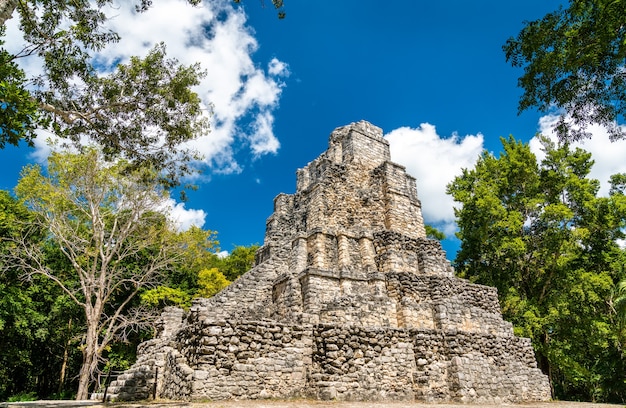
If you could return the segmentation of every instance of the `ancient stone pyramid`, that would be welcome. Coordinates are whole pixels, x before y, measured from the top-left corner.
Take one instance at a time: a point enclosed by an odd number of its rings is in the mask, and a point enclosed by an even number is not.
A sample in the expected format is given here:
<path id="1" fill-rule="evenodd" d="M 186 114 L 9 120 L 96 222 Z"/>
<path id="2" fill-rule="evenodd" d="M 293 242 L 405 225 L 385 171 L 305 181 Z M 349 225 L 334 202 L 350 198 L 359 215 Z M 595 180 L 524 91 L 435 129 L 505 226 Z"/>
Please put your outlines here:
<path id="1" fill-rule="evenodd" d="M 456 278 L 438 241 L 427 240 L 414 178 L 406 174 L 404 167 L 390 161 L 389 147 L 380 129 L 364 121 L 341 127 L 331 133 L 328 150 L 297 173 L 297 186 L 295 194 L 279 194 L 274 201 L 274 212 L 267 220 L 265 240 L 257 255 L 256 266 L 212 299 L 197 299 L 188 314 L 172 307 L 163 314 L 159 337 L 139 345 L 137 363 L 110 386 L 109 395 L 119 399 L 143 399 L 155 392 L 162 399 L 239 399 L 303 397 L 345 400 L 400 400 L 490 402 L 550 400 L 549 382 L 537 367 L 530 340 L 513 336 L 511 324 L 502 320 L 496 290 Z"/>

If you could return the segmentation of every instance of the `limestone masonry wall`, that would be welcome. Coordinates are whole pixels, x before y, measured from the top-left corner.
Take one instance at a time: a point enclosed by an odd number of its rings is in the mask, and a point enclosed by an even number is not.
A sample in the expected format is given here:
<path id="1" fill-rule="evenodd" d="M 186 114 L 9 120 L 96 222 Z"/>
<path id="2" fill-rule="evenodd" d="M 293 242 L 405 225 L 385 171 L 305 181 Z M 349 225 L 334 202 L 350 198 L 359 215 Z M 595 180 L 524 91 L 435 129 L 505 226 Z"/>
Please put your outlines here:
<path id="1" fill-rule="evenodd" d="M 296 173 L 296 191 L 292 194 L 279 194 L 274 201 L 274 212 L 267 218 L 264 244 L 256 254 L 255 267 L 211 299 L 196 299 L 188 312 L 167 307 L 159 324 L 159 337 L 139 345 L 137 362 L 111 385 L 108 396 L 113 399 L 142 399 L 154 393 L 163 398 L 186 400 L 210 400 L 306 397 L 342 400 L 408 400 L 500 403 L 551 399 L 547 377 L 538 370 L 530 340 L 514 336 L 511 324 L 502 319 L 496 290 L 457 278 L 439 242 L 427 239 L 415 179 L 407 174 L 404 167 L 391 162 L 388 142 L 383 138 L 381 129 L 363 121 L 336 129 L 331 133 L 327 150 Z"/>
<path id="2" fill-rule="evenodd" d="M 184 329 L 179 335 L 179 340 L 182 344 L 181 352 L 194 370 L 190 398 L 197 399 L 265 398 L 283 398 L 301 395 L 306 385 L 307 368 L 310 364 L 311 354 L 311 340 L 310 331 L 297 326 L 265 322 L 247 322 L 238 324 L 229 322 L 200 322 Z"/>

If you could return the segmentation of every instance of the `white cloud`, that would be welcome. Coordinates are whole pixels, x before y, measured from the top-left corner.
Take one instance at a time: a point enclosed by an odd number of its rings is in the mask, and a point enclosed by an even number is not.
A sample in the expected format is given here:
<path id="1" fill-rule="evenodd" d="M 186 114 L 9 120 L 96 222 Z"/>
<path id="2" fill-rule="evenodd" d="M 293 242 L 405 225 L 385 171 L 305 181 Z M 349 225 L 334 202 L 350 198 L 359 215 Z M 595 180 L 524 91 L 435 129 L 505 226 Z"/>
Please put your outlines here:
<path id="1" fill-rule="evenodd" d="M 288 65 L 281 61 L 276 58 L 274 58 L 269 62 L 268 67 L 268 71 L 271 75 L 280 76 L 285 76 L 285 77 L 290 75 L 290 72 L 288 68 Z"/>
<path id="2" fill-rule="evenodd" d="M 478 157 L 483 150 L 483 138 L 482 134 L 461 137 L 456 134 L 444 138 L 437 134 L 435 126 L 423 122 L 418 128 L 403 127 L 392 131 L 384 136 L 390 143 L 391 159 L 396 162 L 406 167 L 408 173 L 417 179 L 418 194 L 421 201 L 423 214 L 426 222 L 435 225 L 439 228 L 443 228 L 446 235 L 451 236 L 456 228 L 453 208 L 454 202 L 452 198 L 445 193 L 446 186 L 455 176 L 460 175 L 463 168 L 473 168 Z"/>
<path id="3" fill-rule="evenodd" d="M 603 196 L 607 196 L 610 188 L 609 181 L 610 175 L 626 172 L 626 140 L 610 141 L 606 129 L 598 125 L 590 125 L 587 129 L 592 135 L 591 139 L 586 139 L 580 142 L 572 143 L 572 148 L 579 147 L 591 153 L 594 161 L 594 165 L 591 170 L 590 177 L 599 180 L 601 184 L 599 194 Z M 558 140 L 553 128 L 560 116 L 555 115 L 546 115 L 539 120 L 539 132 L 556 142 Z M 535 137 L 529 141 L 531 150 L 537 155 L 538 160 L 542 160 L 546 155 L 541 151 L 541 146 L 539 138 Z"/>
<path id="4" fill-rule="evenodd" d="M 35 148 L 29 155 L 30 158 L 34 160 L 38 163 L 44 165 L 47 163 L 48 156 L 52 153 L 53 149 L 52 143 L 58 142 L 58 138 L 53 134 L 45 130 L 41 129 L 36 129 L 37 136 L 34 140 Z"/>
<path id="5" fill-rule="evenodd" d="M 143 56 L 159 42 L 165 42 L 168 56 L 188 65 L 198 62 L 208 75 L 196 89 L 208 112 L 210 107 L 213 111 L 211 133 L 189 144 L 205 156 L 204 162 L 217 172 L 241 172 L 241 166 L 235 159 L 233 145 L 237 143 L 247 147 L 252 157 L 276 152 L 281 145 L 273 132 L 273 112 L 276 108 L 284 85 L 283 79 L 289 75 L 288 65 L 274 57 L 269 61 L 265 70 L 252 58 L 259 45 L 247 23 L 247 18 L 241 8 L 235 9 L 230 0 L 210 0 L 195 8 L 182 0 L 158 0 L 147 12 L 137 13 L 134 8 L 135 1 L 121 0 L 115 4 L 107 6 L 106 13 L 111 19 L 106 24 L 121 36 L 120 41 L 107 47 L 96 56 L 99 65 L 103 70 L 110 70 L 117 62 L 126 63 L 131 56 Z M 15 18 L 8 21 L 7 46 L 13 53 L 22 48 L 23 41 Z M 41 73 L 41 64 L 37 59 L 28 57 L 20 60 L 30 76 Z"/>
<path id="6" fill-rule="evenodd" d="M 279 141 L 273 134 L 272 129 L 274 117 L 268 112 L 257 115 L 255 121 L 252 125 L 253 132 L 250 138 L 251 148 L 256 157 L 260 156 L 267 153 L 275 153 L 279 147 Z"/>
<path id="7" fill-rule="evenodd" d="M 205 224 L 206 213 L 202 210 L 186 209 L 184 203 L 177 202 L 171 198 L 166 201 L 164 210 L 167 212 L 170 218 L 175 224 L 179 231 L 187 231 L 192 226 L 201 227 Z"/>

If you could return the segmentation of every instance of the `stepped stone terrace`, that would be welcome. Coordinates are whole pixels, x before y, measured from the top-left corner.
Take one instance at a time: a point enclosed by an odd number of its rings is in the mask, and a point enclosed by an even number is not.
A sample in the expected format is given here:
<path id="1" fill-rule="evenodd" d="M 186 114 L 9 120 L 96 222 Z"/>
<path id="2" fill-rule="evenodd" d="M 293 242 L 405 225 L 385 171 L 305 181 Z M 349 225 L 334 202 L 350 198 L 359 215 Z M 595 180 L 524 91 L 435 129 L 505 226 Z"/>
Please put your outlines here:
<path id="1" fill-rule="evenodd" d="M 549 379 L 538 369 L 530 340 L 514 336 L 511 324 L 502 319 L 496 290 L 457 278 L 438 241 L 427 239 L 415 179 L 406 173 L 405 168 L 391 161 L 388 142 L 382 137 L 382 129 L 364 121 L 341 127 L 331 132 L 328 149 L 298 172 L 294 194 L 279 194 L 274 201 L 274 213 L 267 219 L 264 245 L 258 250 L 255 267 L 211 299 L 197 299 L 188 312 L 169 307 L 162 315 L 158 337 L 139 345 L 137 362 L 111 385 L 107 394 L 114 400 L 142 399 L 153 395 L 174 400 L 287 398 L 302 397 L 330 400 L 412 400 L 432 402 L 510 402 L 550 400 Z"/>

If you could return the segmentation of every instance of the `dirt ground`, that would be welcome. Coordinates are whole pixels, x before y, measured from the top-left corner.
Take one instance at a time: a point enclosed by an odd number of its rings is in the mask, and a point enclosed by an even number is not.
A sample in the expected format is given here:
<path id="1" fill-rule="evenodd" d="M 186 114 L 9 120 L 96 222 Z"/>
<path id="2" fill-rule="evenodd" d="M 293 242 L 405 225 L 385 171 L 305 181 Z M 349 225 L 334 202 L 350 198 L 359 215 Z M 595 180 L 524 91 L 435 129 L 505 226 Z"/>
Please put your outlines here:
<path id="1" fill-rule="evenodd" d="M 336 402 L 305 400 L 276 401 L 272 400 L 258 401 L 245 400 L 247 401 L 240 401 L 196 402 L 192 403 L 161 401 L 122 403 L 111 403 L 103 404 L 92 401 L 41 401 L 18 403 L 0 403 L 0 407 L 15 408 L 56 408 L 69 407 L 78 408 L 82 407 L 101 408 L 472 408 L 476 407 L 493 408 L 507 407 L 512 408 L 626 408 L 625 404 L 604 404 L 558 401 L 553 402 L 510 404 L 505 403 L 501 404 L 430 404 L 410 402 Z"/>
<path id="2" fill-rule="evenodd" d="M 480 407 L 491 408 L 508 407 L 513 408 L 517 407 L 522 408 L 625 408 L 625 405 L 594 404 L 590 403 L 558 402 L 541 403 L 509 404 L 494 405 L 488 404 L 429 404 L 409 402 L 338 402 L 298 400 L 294 401 L 234 401 L 202 403 L 191 403 L 187 405 L 176 405 L 164 404 L 158 408 L 255 408 L 463 408 Z M 154 405 L 147 406 L 136 406 L 132 408 L 143 408 L 145 407 L 156 408 Z"/>
<path id="3" fill-rule="evenodd" d="M 177 403 L 171 403 L 140 405 L 134 405 L 132 408 L 250 408 L 471 408 L 475 407 L 496 408 L 504 407 L 517 408 L 626 408 L 625 405 L 598 404 L 590 403 L 564 402 L 531 403 L 517 404 L 502 404 L 498 405 L 488 404 L 430 404 L 410 402 L 336 402 L 301 400 L 296 400 L 292 401 L 231 401 L 183 404 Z M 115 408 L 131 408 L 127 405 Z"/>

